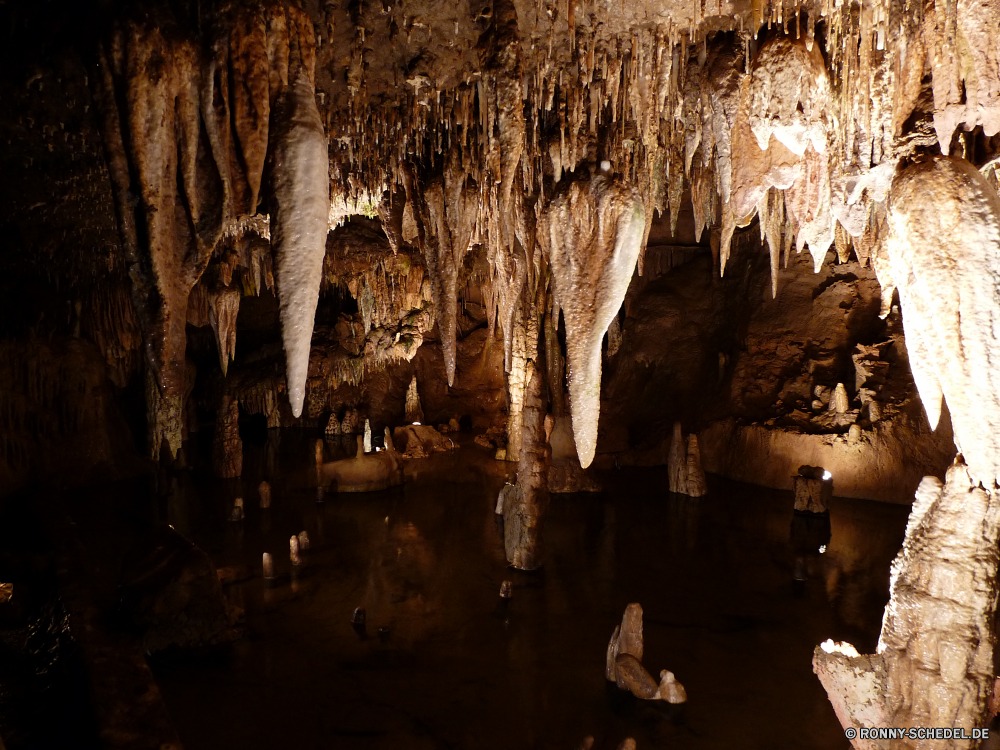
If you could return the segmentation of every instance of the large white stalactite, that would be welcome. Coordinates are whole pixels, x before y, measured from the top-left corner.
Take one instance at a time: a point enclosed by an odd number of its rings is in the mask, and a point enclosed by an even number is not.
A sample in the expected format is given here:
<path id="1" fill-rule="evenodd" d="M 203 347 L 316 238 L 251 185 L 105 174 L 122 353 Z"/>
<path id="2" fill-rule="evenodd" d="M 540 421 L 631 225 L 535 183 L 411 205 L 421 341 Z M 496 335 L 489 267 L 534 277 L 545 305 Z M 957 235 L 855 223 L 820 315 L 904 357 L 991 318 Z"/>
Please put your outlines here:
<path id="1" fill-rule="evenodd" d="M 931 426 L 937 426 L 943 397 L 947 402 L 959 450 L 963 455 L 973 477 L 989 488 L 1000 475 L 1000 377 L 997 366 L 1000 361 L 1000 198 L 980 172 L 966 161 L 939 156 L 911 166 L 896 177 L 892 185 L 887 214 L 888 233 L 883 252 L 875 257 L 877 276 L 890 297 L 893 287 L 899 292 L 906 333 L 906 342 L 914 378 Z"/>
<path id="2" fill-rule="evenodd" d="M 601 351 L 603 337 L 622 304 L 638 259 L 643 237 L 645 218 L 642 198 L 637 190 L 618 179 L 599 175 L 587 181 L 574 181 L 564 185 L 541 212 L 538 225 L 538 242 L 549 258 L 555 302 L 563 311 L 566 329 L 568 375 L 571 413 L 575 440 L 581 465 L 586 469 L 594 458 L 600 409 Z"/>
<path id="3" fill-rule="evenodd" d="M 294 416 L 301 416 L 305 390 L 314 321 L 322 277 L 330 203 L 327 140 L 315 101 L 313 87 L 305 70 L 301 68 L 293 85 L 288 91 L 285 116 L 281 119 L 274 157 L 274 197 L 277 205 L 272 223 L 272 237 L 277 259 L 276 279 L 285 352 L 288 395 Z"/>

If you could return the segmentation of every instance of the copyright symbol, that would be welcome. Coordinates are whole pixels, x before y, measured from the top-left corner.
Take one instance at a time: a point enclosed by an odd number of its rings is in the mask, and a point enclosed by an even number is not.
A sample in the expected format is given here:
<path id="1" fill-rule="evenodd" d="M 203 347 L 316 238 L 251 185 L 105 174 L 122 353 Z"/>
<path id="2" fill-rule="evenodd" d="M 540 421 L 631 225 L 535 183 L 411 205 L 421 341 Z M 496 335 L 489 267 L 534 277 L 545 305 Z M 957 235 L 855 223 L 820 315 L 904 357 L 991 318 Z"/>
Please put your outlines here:
<path id="1" fill-rule="evenodd" d="M 849 727 L 845 729 L 845 735 L 847 739 L 852 740 L 856 738 L 857 734 L 857 730 L 853 727 Z"/>

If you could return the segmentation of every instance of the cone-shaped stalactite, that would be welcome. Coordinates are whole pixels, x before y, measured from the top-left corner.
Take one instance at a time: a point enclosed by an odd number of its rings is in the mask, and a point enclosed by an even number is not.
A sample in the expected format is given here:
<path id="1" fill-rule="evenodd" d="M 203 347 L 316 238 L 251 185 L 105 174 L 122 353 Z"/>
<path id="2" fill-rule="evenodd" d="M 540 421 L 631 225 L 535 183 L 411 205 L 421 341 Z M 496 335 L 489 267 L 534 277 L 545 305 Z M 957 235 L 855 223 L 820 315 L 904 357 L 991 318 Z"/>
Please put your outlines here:
<path id="1" fill-rule="evenodd" d="M 569 182 L 552 198 L 539 217 L 538 241 L 549 259 L 555 300 L 563 312 L 566 327 L 567 361 L 571 412 L 575 439 L 581 464 L 586 469 L 595 455 L 600 404 L 601 362 L 603 337 L 622 304 L 640 253 L 645 221 L 643 203 L 638 191 L 620 180 L 600 175 L 588 180 Z"/>
<path id="2" fill-rule="evenodd" d="M 980 172 L 963 160 L 939 156 L 909 167 L 893 180 L 889 201 L 887 239 L 874 264 L 886 298 L 891 299 L 893 288 L 898 290 L 902 308 L 908 357 L 916 384 L 931 426 L 937 426 L 942 397 L 947 401 L 958 449 L 964 456 L 973 477 L 989 486 L 1000 476 L 1000 377 L 997 367 L 1000 357 L 1000 345 L 996 333 L 1000 312 L 1000 198 Z"/>
<path id="3" fill-rule="evenodd" d="M 448 384 L 454 385 L 457 343 L 456 338 L 458 287 L 458 279 L 465 257 L 471 246 L 479 210 L 479 192 L 474 181 L 461 165 L 453 149 L 441 175 L 423 181 L 413 178 L 410 194 L 416 209 L 414 213 L 419 228 L 418 239 L 425 256 L 436 317 L 440 333 Z"/>
<path id="4" fill-rule="evenodd" d="M 288 395 L 294 417 L 302 414 L 315 313 L 322 281 L 330 203 L 330 183 L 328 164 L 328 143 L 316 105 L 314 88 L 306 69 L 301 65 L 281 107 L 282 112 L 277 126 L 278 134 L 274 149 L 273 172 L 275 209 L 272 224 L 272 240 L 277 259 L 276 280 L 286 361 Z"/>

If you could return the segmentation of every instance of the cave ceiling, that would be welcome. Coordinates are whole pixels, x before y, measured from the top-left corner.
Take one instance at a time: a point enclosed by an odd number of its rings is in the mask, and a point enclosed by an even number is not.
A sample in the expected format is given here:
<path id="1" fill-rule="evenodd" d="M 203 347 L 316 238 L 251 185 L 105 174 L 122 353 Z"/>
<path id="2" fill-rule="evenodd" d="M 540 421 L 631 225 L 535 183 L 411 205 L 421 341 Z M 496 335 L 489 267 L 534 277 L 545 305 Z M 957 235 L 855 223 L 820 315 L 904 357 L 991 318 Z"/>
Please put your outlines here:
<path id="1" fill-rule="evenodd" d="M 409 359 L 436 321 L 449 386 L 456 376 L 459 289 L 471 278 L 481 283 L 491 329 L 503 333 L 510 405 L 520 404 L 546 311 L 567 314 L 570 409 L 584 464 L 594 452 L 601 364 L 593 354 L 623 298 L 635 266 L 641 275 L 651 223 L 661 214 L 675 227 L 684 202 L 692 206 L 696 240 L 710 248 L 724 274 L 734 233 L 755 221 L 772 265 L 772 294 L 778 294 L 777 271 L 792 250 L 810 253 L 818 270 L 830 250 L 886 270 L 887 205 L 892 178 L 901 165 L 942 153 L 970 163 L 995 187 L 1000 103 L 999 3 L 995 2 L 637 2 L 632 0 L 168 2 L 3 3 L 0 18 L 8 37 L 0 95 L 8 105 L 0 127 L 6 331 L 17 334 L 39 326 L 80 325 L 101 349 L 118 384 L 145 367 L 153 446 L 179 447 L 187 328 L 212 326 L 223 374 L 234 354 L 240 298 L 272 289 L 279 300 L 286 379 L 278 389 L 296 417 L 308 410 L 318 366 L 311 358 L 316 304 L 323 288 L 351 285 L 365 319 L 362 340 L 322 377 L 355 381 L 380 363 Z M 327 234 L 353 216 L 379 220 L 387 245 L 360 274 L 340 268 Z M 402 271 L 385 253 L 408 258 Z M 508 427 L 516 444 L 517 416 Z"/>

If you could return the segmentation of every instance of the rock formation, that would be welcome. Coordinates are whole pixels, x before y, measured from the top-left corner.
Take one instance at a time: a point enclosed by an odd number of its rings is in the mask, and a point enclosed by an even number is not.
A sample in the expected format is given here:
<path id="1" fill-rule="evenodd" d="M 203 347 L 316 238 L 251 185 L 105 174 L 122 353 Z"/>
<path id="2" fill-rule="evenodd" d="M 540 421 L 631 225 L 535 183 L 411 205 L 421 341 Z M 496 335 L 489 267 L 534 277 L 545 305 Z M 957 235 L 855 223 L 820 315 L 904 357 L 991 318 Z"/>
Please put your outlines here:
<path id="1" fill-rule="evenodd" d="M 601 347 L 605 333 L 621 305 L 641 249 L 644 223 L 644 208 L 638 191 L 621 180 L 599 175 L 587 181 L 571 181 L 548 202 L 539 217 L 538 240 L 551 265 L 554 297 L 566 320 L 569 392 L 575 439 L 582 468 L 589 466 L 595 454 L 600 403 Z"/>
<path id="2" fill-rule="evenodd" d="M 994 620 L 997 592 L 996 577 L 982 577 L 981 572 L 996 565 L 1000 554 L 992 540 L 1000 527 L 1000 509 L 995 495 L 974 484 L 965 465 L 958 461 L 948 470 L 945 483 L 927 476 L 916 493 L 902 549 L 892 566 L 890 593 L 876 655 L 859 655 L 851 646 L 827 645 L 815 649 L 813 663 L 843 726 L 931 726 L 985 726 L 993 679 Z M 854 747 L 878 747 L 876 743 L 857 739 Z M 950 741 L 949 746 L 960 747 L 962 742 Z"/>
<path id="3" fill-rule="evenodd" d="M 216 476 L 223 478 L 239 477 L 242 473 L 243 453 L 242 441 L 239 432 L 239 409 L 238 402 L 225 395 L 218 410 L 213 440 L 212 457 L 213 470 Z"/>
<path id="4" fill-rule="evenodd" d="M 272 232 L 276 260 L 276 283 L 281 306 L 282 333 L 287 362 L 288 395 L 294 417 L 302 413 L 315 311 L 319 296 L 326 245 L 330 194 L 326 135 L 317 109 L 311 75 L 301 66 L 287 93 L 278 127 L 279 132 L 274 157 L 274 194 L 276 206 Z"/>
<path id="5" fill-rule="evenodd" d="M 424 416 L 417 389 L 417 381 L 416 376 L 413 376 L 407 389 L 405 407 L 405 421 L 410 424 L 417 423 L 422 424 L 424 420 Z"/>
<path id="6" fill-rule="evenodd" d="M 535 366 L 531 371 L 526 390 L 523 439 L 517 477 L 517 485 L 521 491 L 505 497 L 503 509 L 506 558 L 509 564 L 521 570 L 536 570 L 543 565 L 543 555 L 541 529 L 543 518 L 549 502 L 548 477 L 550 448 L 544 437 L 544 425 L 545 409 L 542 401 L 543 378 L 540 370 Z"/>
<path id="7" fill-rule="evenodd" d="M 606 680 L 616 683 L 618 689 L 627 690 L 637 697 L 644 700 L 663 700 L 674 704 L 686 702 L 686 691 L 670 671 L 664 670 L 660 672 L 661 680 L 657 683 L 642 664 L 644 648 L 643 640 L 642 607 L 637 603 L 632 603 L 627 606 L 621 623 L 615 630 L 608 645 L 606 663 Z"/>
<path id="8" fill-rule="evenodd" d="M 996 324 L 1000 301 L 1000 6 L 996 0 L 700 3 L 497 0 L 472 7 L 435 2 L 101 2 L 82 0 L 64 14 L 25 0 L 0 2 L 6 64 L 0 67 L 0 166 L 0 493 L 136 477 L 155 463 L 161 500 L 181 484 L 175 471 L 200 465 L 198 423 L 213 419 L 212 472 L 228 479 L 242 474 L 241 413 L 246 431 L 268 428 L 263 475 L 276 482 L 279 427 L 364 436 L 361 456 L 325 464 L 323 440 L 315 453 L 319 481 L 345 492 L 401 483 L 401 457 L 423 457 L 461 441 L 409 424 L 372 454 L 370 425 L 455 420 L 495 457 L 518 462 L 519 477 L 503 495 L 507 558 L 517 567 L 536 568 L 547 493 L 597 489 L 587 469 L 666 464 L 669 491 L 702 496 L 709 471 L 796 492 L 797 509 L 822 512 L 832 490 L 823 479 L 793 475 L 801 464 L 822 464 L 836 476 L 838 494 L 908 502 L 921 477 L 947 467 L 957 447 L 968 469 L 951 468 L 945 485 L 922 484 L 893 584 L 879 655 L 855 656 L 845 647 L 815 656 L 840 717 L 856 723 L 970 725 L 986 720 L 997 539 L 992 507 L 1000 466 Z M 685 692 L 668 671 L 654 679 L 627 648 L 608 665 L 636 695 L 680 701 Z M 150 609 L 170 608 L 186 591 L 173 585 Z"/>
<path id="9" fill-rule="evenodd" d="M 938 425 L 943 398 L 947 403 L 955 433 L 955 441 L 973 476 L 989 488 L 1000 475 L 1000 408 L 996 396 L 998 384 L 992 365 L 998 344 L 992 321 L 1000 304 L 1000 197 L 976 168 L 957 158 L 933 157 L 917 163 L 898 174 L 892 183 L 886 220 L 888 229 L 883 253 L 873 259 L 885 296 L 897 289 L 904 318 L 907 351 L 914 378 L 931 426 Z"/>
<path id="10" fill-rule="evenodd" d="M 366 492 L 380 490 L 403 483 L 403 471 L 401 457 L 392 446 L 391 439 L 384 450 L 372 453 L 365 453 L 363 438 L 360 434 L 357 438 L 357 452 L 356 457 L 322 464 L 320 471 L 321 486 L 326 487 L 335 492 Z"/>
<path id="11" fill-rule="evenodd" d="M 668 485 L 669 491 L 694 497 L 700 497 L 707 494 L 707 487 L 706 478 L 701 465 L 701 460 L 697 437 L 694 433 L 689 434 L 687 441 L 683 438 L 682 425 L 675 421 L 667 459 Z"/>

